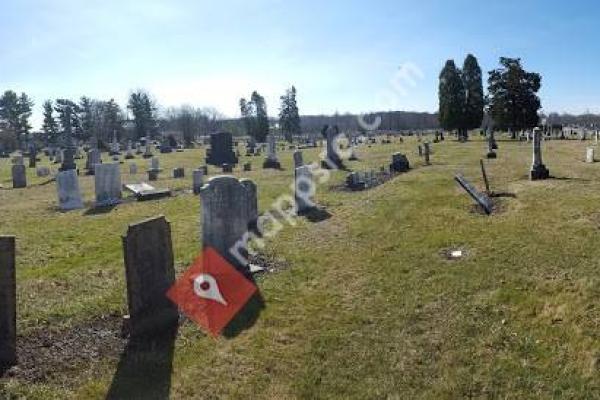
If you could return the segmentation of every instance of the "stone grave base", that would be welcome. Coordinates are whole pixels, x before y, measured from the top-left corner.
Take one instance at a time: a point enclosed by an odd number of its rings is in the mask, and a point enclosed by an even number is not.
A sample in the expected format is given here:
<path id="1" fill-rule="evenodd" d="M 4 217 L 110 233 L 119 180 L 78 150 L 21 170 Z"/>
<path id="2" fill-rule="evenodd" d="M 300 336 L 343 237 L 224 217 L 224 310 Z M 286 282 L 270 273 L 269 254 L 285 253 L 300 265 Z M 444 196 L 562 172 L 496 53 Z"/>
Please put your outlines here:
<path id="1" fill-rule="evenodd" d="M 489 159 L 495 159 L 497 158 L 497 154 L 494 152 L 489 152 L 486 154 L 486 158 Z"/>
<path id="2" fill-rule="evenodd" d="M 540 165 L 533 167 L 531 171 L 530 172 L 530 179 L 533 180 L 544 180 L 549 178 L 549 170 L 543 165 Z"/>
<path id="3" fill-rule="evenodd" d="M 279 161 L 278 160 L 274 160 L 266 159 L 263 164 L 263 168 L 266 169 L 281 169 L 281 165 Z"/>

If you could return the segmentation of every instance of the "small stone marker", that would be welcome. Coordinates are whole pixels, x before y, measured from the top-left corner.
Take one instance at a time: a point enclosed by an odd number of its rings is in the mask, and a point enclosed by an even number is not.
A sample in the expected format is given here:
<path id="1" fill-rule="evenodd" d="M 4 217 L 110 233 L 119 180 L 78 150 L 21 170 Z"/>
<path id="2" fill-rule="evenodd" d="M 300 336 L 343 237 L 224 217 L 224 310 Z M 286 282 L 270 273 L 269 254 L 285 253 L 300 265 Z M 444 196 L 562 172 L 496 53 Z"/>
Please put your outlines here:
<path id="1" fill-rule="evenodd" d="M 77 174 L 76 170 L 71 169 L 65 171 L 59 172 L 56 177 L 57 188 L 59 204 L 59 208 L 64 211 L 66 211 L 83 208 L 83 203 L 79 187 Z"/>
<path id="2" fill-rule="evenodd" d="M 232 173 L 233 171 L 233 166 L 231 164 L 225 163 L 223 164 L 222 165 L 222 172 L 227 173 Z"/>
<path id="3" fill-rule="evenodd" d="M 26 173 L 26 169 L 25 165 L 21 164 L 14 164 L 12 167 L 12 174 L 13 188 L 17 189 L 20 188 L 25 188 L 27 185 Z"/>
<path id="4" fill-rule="evenodd" d="M 192 172 L 193 184 L 193 193 L 195 194 L 199 194 L 202 187 L 204 183 L 203 182 L 204 173 L 202 169 L 197 169 Z"/>
<path id="5" fill-rule="evenodd" d="M 297 150 L 293 152 L 294 167 L 297 168 L 302 167 L 304 164 L 303 159 L 303 155 L 301 151 Z"/>
<path id="6" fill-rule="evenodd" d="M 493 204 L 487 195 L 481 193 L 472 185 L 461 175 L 456 175 L 455 180 L 483 209 L 488 215 L 492 213 L 493 209 Z"/>
<path id="7" fill-rule="evenodd" d="M 166 292 L 173 284 L 175 280 L 175 274 L 170 225 L 163 216 L 155 218 L 143 221 L 129 226 L 127 232 L 123 237 L 123 247 L 127 286 L 127 294 L 132 336 L 152 335 L 175 326 L 178 321 L 178 309 L 166 296 Z"/>
<path id="8" fill-rule="evenodd" d="M 251 200 L 251 194 L 245 185 L 233 176 L 218 176 L 210 179 L 207 184 L 203 186 L 200 192 L 202 203 L 202 240 L 203 248 L 212 247 L 241 273 L 248 277 L 250 273 L 247 263 L 242 260 L 247 257 L 247 232 L 250 219 L 248 206 Z"/>
<path id="9" fill-rule="evenodd" d="M 423 154 L 425 159 L 425 163 L 426 165 L 430 165 L 430 144 L 429 142 L 425 142 L 424 144 L 423 142 Z"/>
<path id="10" fill-rule="evenodd" d="M 16 297 L 15 236 L 0 236 L 0 367 L 9 367 L 17 363 L 16 334 Z"/>
<path id="11" fill-rule="evenodd" d="M 99 207 L 115 205 L 121 202 L 122 195 L 121 188 L 121 180 L 119 164 L 115 163 L 111 163 L 109 164 L 97 164 L 95 167 L 95 182 L 96 206 Z"/>
<path id="12" fill-rule="evenodd" d="M 314 197 L 315 187 L 313 180 L 313 174 L 311 168 L 308 166 L 302 166 L 295 169 L 295 182 L 294 186 L 295 190 L 295 194 L 296 210 L 298 215 L 306 214 L 316 207 L 313 197 Z"/>
<path id="13" fill-rule="evenodd" d="M 129 174 L 132 175 L 137 175 L 138 169 L 137 164 L 133 163 L 129 164 Z"/>
<path id="14" fill-rule="evenodd" d="M 248 162 L 243 165 L 243 170 L 246 172 L 248 172 L 252 170 L 252 164 L 249 162 Z"/>
<path id="15" fill-rule="evenodd" d="M 185 172 L 184 168 L 180 168 L 182 167 L 173 169 L 173 178 L 177 179 L 186 177 L 185 176 Z"/>
<path id="16" fill-rule="evenodd" d="M 399 153 L 394 153 L 392 156 L 392 162 L 390 165 L 390 171 L 395 172 L 406 172 L 408 171 L 410 167 L 409 162 L 405 154 Z"/>
<path id="17" fill-rule="evenodd" d="M 37 177 L 45 177 L 50 175 L 50 171 L 48 167 L 37 167 L 36 169 L 36 173 Z"/>
<path id="18" fill-rule="evenodd" d="M 158 176 L 159 172 L 158 170 L 153 170 L 151 169 L 147 171 L 148 175 L 148 180 L 150 181 L 154 181 L 158 180 Z"/>
<path id="19" fill-rule="evenodd" d="M 586 151 L 586 162 L 589 163 L 594 163 L 595 161 L 594 152 L 594 148 L 590 147 L 588 147 Z"/>

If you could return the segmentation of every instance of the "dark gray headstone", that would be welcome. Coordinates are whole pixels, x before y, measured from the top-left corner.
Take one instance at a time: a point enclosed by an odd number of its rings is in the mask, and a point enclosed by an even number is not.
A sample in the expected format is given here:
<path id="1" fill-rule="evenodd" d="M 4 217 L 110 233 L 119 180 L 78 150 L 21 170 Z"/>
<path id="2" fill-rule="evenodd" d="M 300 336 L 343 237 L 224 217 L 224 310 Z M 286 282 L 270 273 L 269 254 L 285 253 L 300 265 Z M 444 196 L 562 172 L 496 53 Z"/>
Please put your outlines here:
<path id="1" fill-rule="evenodd" d="M 210 150 L 207 154 L 207 164 L 218 166 L 222 166 L 224 163 L 234 165 L 238 163 L 238 159 L 233 150 L 233 142 L 231 133 L 227 132 L 221 132 L 219 133 L 214 133 L 210 135 L 210 142 L 211 146 Z"/>
<path id="2" fill-rule="evenodd" d="M 12 174 L 13 188 L 17 189 L 18 188 L 25 188 L 27 185 L 26 173 L 26 169 L 25 165 L 21 164 L 14 164 L 12 167 Z"/>
<path id="3" fill-rule="evenodd" d="M 456 181 L 483 209 L 488 215 L 492 213 L 493 209 L 493 204 L 488 196 L 480 192 L 461 175 L 456 175 L 455 178 Z"/>
<path id="4" fill-rule="evenodd" d="M 166 293 L 175 281 L 175 275 L 170 225 L 163 216 L 143 221 L 129 226 L 127 233 L 123 237 L 123 246 L 127 285 L 127 294 L 132 335 L 151 335 L 171 328 L 178 322 L 178 312 L 176 306 L 167 298 Z"/>
<path id="5" fill-rule="evenodd" d="M 16 346 L 16 284 L 15 261 L 15 236 L 0 236 L 0 367 L 6 367 L 15 365 L 17 361 Z"/>

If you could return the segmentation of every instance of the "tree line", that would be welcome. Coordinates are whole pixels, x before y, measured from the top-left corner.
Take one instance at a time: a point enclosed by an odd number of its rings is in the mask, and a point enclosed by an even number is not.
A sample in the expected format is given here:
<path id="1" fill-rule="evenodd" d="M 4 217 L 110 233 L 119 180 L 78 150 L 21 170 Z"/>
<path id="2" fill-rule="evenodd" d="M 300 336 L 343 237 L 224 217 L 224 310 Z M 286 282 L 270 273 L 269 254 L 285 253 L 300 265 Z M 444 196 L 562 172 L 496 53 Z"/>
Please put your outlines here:
<path id="1" fill-rule="evenodd" d="M 499 61 L 500 67 L 489 72 L 488 83 L 488 95 L 484 96 L 481 70 L 475 57 L 469 53 L 465 60 L 462 69 L 458 69 L 452 59 L 447 61 L 439 76 L 439 121 L 442 128 L 449 131 L 456 131 L 459 140 L 466 140 L 468 130 L 480 128 L 484 119 L 484 114 L 487 113 L 487 121 L 492 121 L 494 129 L 503 130 L 508 130 L 514 139 L 519 130 L 529 129 L 539 125 L 541 102 L 537 94 L 541 86 L 541 74 L 527 71 L 523 69 L 520 58 L 511 58 L 501 57 Z"/>

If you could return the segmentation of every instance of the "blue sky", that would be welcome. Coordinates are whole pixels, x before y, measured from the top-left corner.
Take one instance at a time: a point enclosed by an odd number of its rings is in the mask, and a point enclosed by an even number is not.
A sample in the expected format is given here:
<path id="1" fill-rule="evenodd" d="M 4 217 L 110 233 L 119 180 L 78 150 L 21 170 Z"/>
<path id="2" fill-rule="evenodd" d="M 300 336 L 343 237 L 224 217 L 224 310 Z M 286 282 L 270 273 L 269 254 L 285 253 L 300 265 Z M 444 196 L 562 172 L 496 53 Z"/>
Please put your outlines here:
<path id="1" fill-rule="evenodd" d="M 292 83 L 297 87 L 300 110 L 304 114 L 390 110 L 436 111 L 437 105 L 437 82 L 439 71 L 447 59 L 453 58 L 459 66 L 468 52 L 476 54 L 487 80 L 487 71 L 495 67 L 500 56 L 521 57 L 526 68 L 543 74 L 541 96 L 544 110 L 579 113 L 587 111 L 600 112 L 600 81 L 595 75 L 600 66 L 600 42 L 597 31 L 600 4 L 590 1 L 504 1 L 500 2 L 424 0 L 419 2 L 398 0 L 348 1 L 295 1 L 263 0 L 246 1 L 138 0 L 130 1 L 4 0 L 0 12 L 0 90 L 26 91 L 36 102 L 35 126 L 39 123 L 43 99 L 64 97 L 77 98 L 83 95 L 101 99 L 115 98 L 123 106 L 131 89 L 146 88 L 163 107 L 185 104 L 215 107 L 228 116 L 238 116 L 238 99 L 256 89 L 266 97 L 270 115 L 277 115 L 278 97 Z M 399 74 L 399 66 L 413 66 L 412 83 Z"/>

